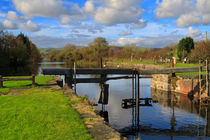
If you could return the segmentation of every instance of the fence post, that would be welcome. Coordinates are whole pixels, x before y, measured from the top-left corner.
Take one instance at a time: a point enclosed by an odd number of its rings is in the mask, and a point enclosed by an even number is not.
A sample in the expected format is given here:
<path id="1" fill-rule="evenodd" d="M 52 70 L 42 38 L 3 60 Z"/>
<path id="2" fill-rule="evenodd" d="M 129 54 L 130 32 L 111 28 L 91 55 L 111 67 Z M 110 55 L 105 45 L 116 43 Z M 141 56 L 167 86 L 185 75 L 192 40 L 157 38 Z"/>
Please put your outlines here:
<path id="1" fill-rule="evenodd" d="M 34 87 L 35 83 L 35 76 L 36 75 L 32 74 L 32 84 Z"/>
<path id="2" fill-rule="evenodd" d="M 208 64 L 208 60 L 206 58 L 206 93 L 209 98 L 209 73 Z"/>
<path id="3" fill-rule="evenodd" d="M 202 82 L 202 73 L 201 75 L 202 71 L 202 66 L 199 66 L 199 99 L 201 104 L 201 92 L 202 84 L 201 86 Z M 199 65 L 201 65 L 201 60 L 199 60 Z"/>
<path id="4" fill-rule="evenodd" d="M 0 76 L 0 88 L 4 87 L 3 86 L 3 78 L 1 74 Z"/>

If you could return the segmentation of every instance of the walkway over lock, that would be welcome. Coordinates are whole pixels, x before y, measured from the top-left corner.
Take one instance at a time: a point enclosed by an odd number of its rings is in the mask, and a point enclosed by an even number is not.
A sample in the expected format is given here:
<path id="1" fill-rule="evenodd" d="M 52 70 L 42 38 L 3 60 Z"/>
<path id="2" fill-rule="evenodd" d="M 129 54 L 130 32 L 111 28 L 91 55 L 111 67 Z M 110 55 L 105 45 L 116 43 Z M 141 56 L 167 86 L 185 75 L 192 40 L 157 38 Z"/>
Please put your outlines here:
<path id="1" fill-rule="evenodd" d="M 74 69 L 62 68 L 63 69 L 58 68 L 56 69 L 54 68 L 50 69 L 44 68 L 42 72 L 43 74 L 50 75 L 62 75 L 75 74 L 73 73 L 80 74 L 112 74 L 123 75 L 127 75 L 137 73 L 139 72 L 137 70 L 127 69 L 89 69 L 77 68 L 75 71 L 77 72 L 74 72 Z"/>
<path id="2" fill-rule="evenodd" d="M 79 69 L 63 69 L 58 68 L 48 69 L 44 68 L 42 71 L 43 74 L 46 75 L 64 75 L 65 77 L 65 84 L 66 84 L 71 88 L 72 88 L 72 84 L 83 83 L 104 83 L 109 80 L 126 79 L 130 79 L 134 77 L 132 76 L 125 76 L 111 77 L 107 77 L 107 75 L 139 75 L 138 71 L 137 70 L 127 69 Z M 99 78 L 76 78 L 75 74 L 88 75 L 92 74 L 97 75 L 101 75 L 101 77 Z"/>

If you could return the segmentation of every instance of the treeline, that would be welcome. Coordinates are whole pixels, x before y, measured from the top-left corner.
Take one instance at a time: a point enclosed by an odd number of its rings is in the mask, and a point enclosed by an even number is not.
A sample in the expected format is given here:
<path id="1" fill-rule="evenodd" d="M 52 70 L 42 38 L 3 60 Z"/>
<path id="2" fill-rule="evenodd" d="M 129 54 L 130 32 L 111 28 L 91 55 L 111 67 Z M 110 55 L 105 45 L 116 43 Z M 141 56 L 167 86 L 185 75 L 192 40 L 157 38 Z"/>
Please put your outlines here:
<path id="1" fill-rule="evenodd" d="M 187 37 L 180 40 L 177 46 L 177 55 L 180 61 L 184 61 L 190 63 L 199 63 L 199 61 L 205 62 L 203 61 L 208 60 L 210 59 L 210 41 L 206 40 L 207 41 L 194 42 L 192 38 L 191 37 Z"/>
<path id="2" fill-rule="evenodd" d="M 99 61 L 101 57 L 105 60 L 109 61 L 114 60 L 120 60 L 141 61 L 145 61 L 155 63 L 169 63 L 172 57 L 176 57 L 178 61 L 183 62 L 184 59 L 187 59 L 187 62 L 192 63 L 198 63 L 199 60 L 205 60 L 210 58 L 210 41 L 203 41 L 194 43 L 193 39 L 189 37 L 181 39 L 179 43 L 161 48 L 153 49 L 155 48 L 145 48 L 128 46 L 122 47 L 110 46 L 105 38 L 100 37 L 93 40 L 87 47 L 79 48 L 73 45 L 67 44 L 63 50 L 52 50 L 45 54 L 45 59 L 49 61 L 55 61 L 66 62 L 67 64 L 71 64 L 76 61 L 78 65 L 79 64 L 84 66 L 89 65 L 99 65 Z"/>
<path id="3" fill-rule="evenodd" d="M 159 49 L 147 48 L 141 48 L 129 46 L 125 47 L 110 46 L 106 40 L 107 39 L 99 37 L 95 39 L 86 47 L 78 47 L 74 45 L 68 44 L 65 46 L 63 50 L 59 50 L 53 49 L 51 51 L 47 51 L 47 54 L 43 52 L 44 59 L 48 61 L 55 62 L 65 62 L 68 64 L 74 64 L 72 63 L 76 61 L 77 65 L 88 66 L 99 66 L 100 57 L 101 59 L 102 57 L 104 61 L 109 60 L 115 59 L 119 59 L 126 60 L 126 59 L 139 60 L 140 56 L 143 59 L 149 59 L 149 52 L 151 52 L 151 50 L 157 50 Z"/>
<path id="4" fill-rule="evenodd" d="M 13 73 L 15 72 L 15 68 L 16 69 L 19 67 L 28 67 L 30 66 L 31 68 L 39 62 L 41 61 L 41 56 L 35 44 L 30 41 L 27 36 L 26 36 L 22 33 L 16 36 L 13 35 L 3 31 L 0 31 L 0 74 L 8 73 L 7 72 L 7 70 L 14 69 Z M 32 69 L 31 72 L 33 71 Z"/>
<path id="5" fill-rule="evenodd" d="M 80 48 L 77 47 L 73 45 L 67 44 L 64 48 L 63 50 L 52 50 L 46 55 L 45 59 L 49 61 L 54 61 L 65 62 L 68 64 L 72 64 L 76 61 L 78 65 L 88 66 L 95 66 L 99 65 L 99 63 L 98 61 L 100 57 L 106 58 L 105 57 L 109 56 L 109 45 L 106 39 L 100 37 L 95 39 L 94 40 L 92 43 L 90 43 L 88 47 Z"/>

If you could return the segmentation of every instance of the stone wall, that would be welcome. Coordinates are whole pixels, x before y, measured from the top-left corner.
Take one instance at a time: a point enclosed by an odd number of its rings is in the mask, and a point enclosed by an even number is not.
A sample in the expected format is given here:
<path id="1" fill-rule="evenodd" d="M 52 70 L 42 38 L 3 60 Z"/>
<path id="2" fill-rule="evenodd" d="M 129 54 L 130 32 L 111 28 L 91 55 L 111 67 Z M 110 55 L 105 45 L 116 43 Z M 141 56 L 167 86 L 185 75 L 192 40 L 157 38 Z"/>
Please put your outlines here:
<path id="1" fill-rule="evenodd" d="M 153 76 L 152 74 L 151 87 L 151 88 L 165 91 L 170 91 L 171 89 L 171 87 L 170 82 L 171 84 L 170 78 L 171 76 L 164 74 L 154 74 Z"/>
<path id="2" fill-rule="evenodd" d="M 197 76 L 180 76 L 173 78 L 171 76 L 164 74 L 155 74 L 151 76 L 153 77 L 151 81 L 151 88 L 155 89 L 156 90 L 171 91 L 188 95 L 193 96 L 197 96 L 199 92 L 199 79 L 198 81 Z M 207 96 L 206 95 L 206 85 L 205 80 L 202 80 L 202 88 L 201 92 L 203 97 Z"/>

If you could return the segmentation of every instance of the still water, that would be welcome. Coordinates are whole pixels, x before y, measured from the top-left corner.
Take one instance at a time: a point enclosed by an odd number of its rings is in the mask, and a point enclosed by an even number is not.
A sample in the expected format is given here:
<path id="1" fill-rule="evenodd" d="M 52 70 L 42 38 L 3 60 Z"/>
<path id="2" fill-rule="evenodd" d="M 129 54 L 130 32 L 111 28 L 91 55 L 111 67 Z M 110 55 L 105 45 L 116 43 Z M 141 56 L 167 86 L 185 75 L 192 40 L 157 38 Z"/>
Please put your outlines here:
<path id="1" fill-rule="evenodd" d="M 121 132 L 123 136 L 127 137 L 128 139 L 157 140 L 210 140 L 210 109 L 207 107 L 202 107 L 196 106 L 192 103 L 188 97 L 183 95 L 172 93 L 156 91 L 152 90 L 150 86 L 151 79 L 140 79 L 140 98 L 152 98 L 152 106 L 140 106 L 140 129 L 137 133 L 132 131 L 133 122 L 134 122 L 132 108 L 127 109 L 123 109 L 121 106 L 122 99 L 131 98 L 132 88 L 132 81 L 129 79 L 124 80 L 120 80 L 115 80 L 109 81 L 105 84 L 109 84 L 109 103 L 105 107 L 105 119 L 109 124 L 111 126 Z M 93 101 L 97 104 L 98 102 L 101 90 L 99 84 L 77 84 L 76 89 L 78 95 L 88 95 L 89 99 Z M 77 75 L 77 77 L 83 78 L 90 77 L 90 75 Z M 95 109 L 102 110 L 102 106 L 99 104 Z M 115 77 L 118 75 L 113 75 L 111 76 Z"/>
<path id="2" fill-rule="evenodd" d="M 134 139 L 139 137 L 144 140 L 148 140 L 153 139 L 157 140 L 172 139 L 176 140 L 183 139 L 187 140 L 196 139 L 210 139 L 210 129 L 209 127 L 210 121 L 205 121 L 210 119 L 210 112 L 209 108 L 201 108 L 199 113 L 199 107 L 197 107 L 191 103 L 190 99 L 186 96 L 172 93 L 162 92 L 151 90 L 150 85 L 151 79 L 140 79 L 140 98 L 153 98 L 152 106 L 140 106 L 140 129 L 139 133 L 133 133 L 131 128 L 133 120 L 132 119 L 132 108 L 128 109 L 123 109 L 121 106 L 122 99 L 131 98 L 132 90 L 132 84 L 131 80 L 125 80 L 118 80 L 108 81 L 107 84 L 109 84 L 109 103 L 104 107 L 108 114 L 106 120 L 108 120 L 109 124 L 120 132 L 129 139 Z M 100 95 L 101 90 L 99 84 L 77 84 L 77 95 L 88 95 L 90 99 L 97 103 Z M 99 104 L 96 108 L 100 111 L 103 107 Z M 85 75 L 81 75 L 77 77 L 90 77 Z M 113 75 L 114 78 L 117 75 Z"/>

